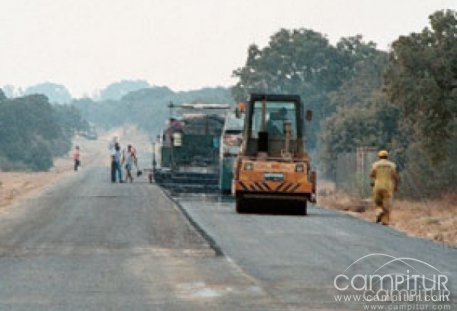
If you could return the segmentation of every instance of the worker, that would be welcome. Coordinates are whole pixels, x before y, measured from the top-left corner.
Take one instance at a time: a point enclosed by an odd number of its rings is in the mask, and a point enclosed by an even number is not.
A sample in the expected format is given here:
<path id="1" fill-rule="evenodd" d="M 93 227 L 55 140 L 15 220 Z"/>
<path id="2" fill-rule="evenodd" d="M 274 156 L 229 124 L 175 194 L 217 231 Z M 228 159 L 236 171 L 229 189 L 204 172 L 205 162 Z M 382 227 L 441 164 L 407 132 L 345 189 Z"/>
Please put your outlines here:
<path id="1" fill-rule="evenodd" d="M 381 150 L 378 154 L 379 160 L 373 164 L 370 176 L 373 180 L 373 194 L 376 211 L 376 223 L 380 222 L 384 225 L 388 225 L 390 218 L 390 213 L 392 206 L 393 193 L 397 192 L 399 183 L 399 176 L 396 169 L 396 165 L 392 162 L 388 160 L 388 152 L 385 150 Z"/>
<path id="2" fill-rule="evenodd" d="M 272 112 L 268 121 L 266 125 L 267 132 L 273 137 L 281 137 L 284 133 L 282 126 L 284 121 L 287 120 L 287 109 L 283 107 L 282 107 L 275 112 Z"/>
<path id="3" fill-rule="evenodd" d="M 78 171 L 79 170 L 81 166 L 80 155 L 80 147 L 78 146 L 76 146 L 74 150 L 73 156 L 74 162 L 74 171 Z"/>
<path id="4" fill-rule="evenodd" d="M 174 132 L 172 133 L 181 132 L 183 131 L 183 127 L 182 123 L 178 120 L 176 118 L 172 117 L 169 122 L 169 128 Z"/>
<path id="5" fill-rule="evenodd" d="M 111 151 L 111 180 L 114 184 L 116 181 L 116 174 L 117 174 L 119 182 L 119 183 L 123 183 L 122 175 L 121 162 L 121 158 L 122 156 L 120 144 L 117 141 L 114 145 L 114 147 Z"/>
<path id="6" fill-rule="evenodd" d="M 183 125 L 180 121 L 173 117 L 169 119 L 169 125 L 165 132 L 166 138 L 166 142 L 170 144 L 173 144 L 173 134 L 178 133 L 183 133 Z"/>
<path id="7" fill-rule="evenodd" d="M 138 167 L 136 153 L 136 149 L 131 146 L 133 145 L 128 145 L 126 150 L 123 150 L 122 155 L 122 163 L 124 164 L 126 177 L 125 178 L 125 182 L 129 182 L 127 181 L 133 182 L 133 178 L 132 173 L 134 163 L 136 167 Z"/>

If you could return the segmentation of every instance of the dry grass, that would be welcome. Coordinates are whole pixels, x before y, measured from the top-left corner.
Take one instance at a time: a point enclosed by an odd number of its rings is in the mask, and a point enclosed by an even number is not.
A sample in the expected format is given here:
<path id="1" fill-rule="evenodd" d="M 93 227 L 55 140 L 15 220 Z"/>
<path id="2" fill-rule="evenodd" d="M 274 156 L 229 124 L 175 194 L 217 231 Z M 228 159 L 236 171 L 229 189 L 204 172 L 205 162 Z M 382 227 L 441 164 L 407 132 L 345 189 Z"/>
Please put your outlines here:
<path id="1" fill-rule="evenodd" d="M 457 246 L 457 199 L 450 200 L 450 195 L 438 200 L 418 202 L 399 201 L 395 202 L 394 208 L 395 208 L 392 219 L 392 226 L 410 234 L 442 242 L 450 245 Z"/>
<path id="2" fill-rule="evenodd" d="M 457 193 L 446 195 L 439 199 L 434 200 L 420 201 L 395 200 L 391 214 L 391 221 L 390 226 L 406 233 L 410 235 L 438 241 L 456 247 L 457 245 Z M 336 192 L 333 185 L 327 181 L 320 184 L 318 200 L 320 206 L 341 210 L 346 212 L 354 216 L 374 221 L 375 217 L 374 207 L 370 199 L 364 200 L 360 200 L 343 193 Z"/>

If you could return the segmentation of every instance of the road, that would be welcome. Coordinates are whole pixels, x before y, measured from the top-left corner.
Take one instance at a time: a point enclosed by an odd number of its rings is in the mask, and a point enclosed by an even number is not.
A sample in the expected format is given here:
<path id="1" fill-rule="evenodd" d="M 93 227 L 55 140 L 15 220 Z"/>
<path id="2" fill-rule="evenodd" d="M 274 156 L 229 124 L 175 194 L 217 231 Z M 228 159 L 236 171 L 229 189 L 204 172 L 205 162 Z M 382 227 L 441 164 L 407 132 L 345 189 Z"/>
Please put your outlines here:
<path id="1" fill-rule="evenodd" d="M 401 233 L 335 212 L 313 207 L 307 217 L 292 216 L 240 215 L 235 214 L 232 201 L 197 196 L 177 198 L 179 207 L 155 185 L 147 184 L 145 178 L 132 184 L 111 184 L 108 178 L 108 168 L 100 166 L 78 172 L 36 198 L 0 212 L 0 310 L 79 310 L 261 310 L 360 309 L 360 305 L 334 302 L 333 278 L 356 259 L 372 252 L 415 257 L 431 263 L 456 281 L 457 271 L 457 250 L 427 241 L 408 237 Z M 208 242 L 188 220 L 182 211 L 186 212 L 201 229 L 219 246 L 225 256 L 216 256 Z"/>
<path id="2" fill-rule="evenodd" d="M 60 310 L 201 310 L 206 308 L 217 310 L 251 309 L 256 310 L 282 310 L 252 279 L 223 257 L 214 256 L 214 252 L 158 187 L 146 183 L 122 184 L 111 184 L 108 179 L 108 168 L 99 167 L 79 172 L 39 197 L 21 205 L 10 208 L 0 214 L 0 310 Z"/>
<path id="3" fill-rule="evenodd" d="M 310 206 L 308 210 L 309 215 L 305 217 L 282 215 L 239 215 L 234 212 L 234 203 L 232 199 L 193 195 L 174 198 L 183 209 L 201 228 L 205 232 L 214 239 L 227 258 L 236 263 L 244 271 L 259 282 L 264 290 L 271 295 L 274 300 L 286 305 L 306 309 L 322 308 L 339 309 L 343 308 L 342 303 L 335 304 L 334 278 L 359 258 L 371 254 L 377 254 L 359 265 L 356 272 L 374 271 L 387 261 L 382 254 L 400 258 L 412 258 L 426 262 L 437 268 L 455 284 L 457 279 L 457 249 L 444 246 L 431 241 L 410 237 L 391 228 L 349 216 L 341 212 Z M 452 309 L 457 309 L 457 293 L 451 285 L 453 301 Z M 360 304 L 348 303 L 344 308 L 359 310 L 363 309 Z M 401 264 L 393 268 L 400 270 Z M 418 265 L 419 272 L 424 268 Z"/>

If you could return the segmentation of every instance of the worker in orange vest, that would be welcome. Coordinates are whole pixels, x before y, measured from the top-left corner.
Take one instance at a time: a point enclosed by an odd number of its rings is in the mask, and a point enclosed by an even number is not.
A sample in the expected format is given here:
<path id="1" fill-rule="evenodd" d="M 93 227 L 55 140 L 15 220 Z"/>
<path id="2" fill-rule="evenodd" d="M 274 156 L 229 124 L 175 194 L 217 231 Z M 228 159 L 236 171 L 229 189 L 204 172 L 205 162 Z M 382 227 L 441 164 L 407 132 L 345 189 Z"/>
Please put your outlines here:
<path id="1" fill-rule="evenodd" d="M 392 208 L 392 201 L 394 192 L 397 192 L 399 183 L 399 176 L 397 172 L 395 163 L 388 160 L 388 152 L 385 150 L 381 150 L 378 154 L 379 160 L 373 164 L 370 176 L 373 180 L 373 197 L 376 209 L 376 222 L 380 222 L 384 225 L 388 225 L 390 218 L 390 212 Z"/>

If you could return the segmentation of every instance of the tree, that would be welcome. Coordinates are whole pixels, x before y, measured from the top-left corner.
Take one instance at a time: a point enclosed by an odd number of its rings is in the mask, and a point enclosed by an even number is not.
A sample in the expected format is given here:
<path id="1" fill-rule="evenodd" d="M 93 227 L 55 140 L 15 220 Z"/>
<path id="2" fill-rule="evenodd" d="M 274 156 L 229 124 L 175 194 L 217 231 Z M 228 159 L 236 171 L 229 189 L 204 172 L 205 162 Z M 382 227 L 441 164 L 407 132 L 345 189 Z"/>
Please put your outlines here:
<path id="1" fill-rule="evenodd" d="M 301 28 L 293 30 L 282 29 L 271 37 L 269 44 L 265 48 L 261 49 L 255 45 L 251 45 L 248 50 L 248 54 L 245 66 L 234 71 L 233 76 L 239 79 L 231 91 L 237 101 L 245 101 L 249 93 L 257 92 L 300 94 L 306 108 L 314 111 L 315 119 L 308 129 L 308 148 L 312 149 L 316 147 L 317 134 L 320 130 L 320 121 L 331 115 L 335 111 L 335 107 L 330 107 L 329 95 L 338 89 L 345 80 L 353 76 L 356 71 L 354 67 L 356 63 L 369 57 L 377 52 L 373 42 L 364 43 L 361 36 L 342 38 L 336 46 L 332 46 L 324 35 L 315 31 Z"/>
<path id="2" fill-rule="evenodd" d="M 393 138 L 398 135 L 398 109 L 390 103 L 382 91 L 383 83 L 383 75 L 388 63 L 388 57 L 387 53 L 377 50 L 374 44 L 370 43 L 364 44 L 360 36 L 341 39 L 337 46 L 342 52 L 353 56 L 348 58 L 351 63 L 347 65 L 352 67 L 352 76 L 346 79 L 337 90 L 329 94 L 330 101 L 326 113 L 329 117 L 324 120 L 320 131 L 320 148 L 321 168 L 324 174 L 328 177 L 334 176 L 335 165 L 338 154 L 348 152 L 355 152 L 358 147 L 372 146 L 378 148 L 391 146 Z"/>
<path id="3" fill-rule="evenodd" d="M 59 84 L 48 82 L 44 82 L 46 83 L 42 83 L 28 87 L 25 91 L 23 95 L 28 95 L 41 94 L 46 96 L 51 103 L 65 104 L 70 103 L 72 99 L 71 95 L 65 86 Z"/>
<path id="4" fill-rule="evenodd" d="M 446 10 L 436 12 L 430 16 L 430 27 L 426 27 L 421 33 L 413 33 L 407 36 L 402 36 L 392 44 L 388 69 L 385 76 L 386 90 L 390 100 L 401 109 L 404 118 L 409 121 L 414 132 L 414 140 L 422 145 L 425 149 L 427 156 L 435 163 L 445 160 L 449 155 L 446 142 L 456 140 L 457 112 L 457 11 Z"/>
<path id="5" fill-rule="evenodd" d="M 339 108 L 347 108 L 360 105 L 369 104 L 374 92 L 379 92 L 383 86 L 383 76 L 388 63 L 388 58 L 387 53 L 376 50 L 370 56 L 359 60 L 353 64 L 353 70 L 354 72 L 351 78 L 346 79 L 337 90 L 329 94 L 330 101 L 326 115 L 331 115 Z"/>
<path id="6" fill-rule="evenodd" d="M 338 108 L 336 113 L 324 122 L 320 138 L 320 147 L 321 168 L 325 176 L 330 177 L 334 174 L 335 165 L 338 154 L 348 152 L 355 152 L 357 147 L 366 146 L 381 148 L 391 149 L 395 138 L 399 136 L 398 122 L 400 117 L 398 108 L 389 103 L 385 95 L 377 91 L 375 91 L 358 104 L 350 106 L 342 106 Z"/>
<path id="7" fill-rule="evenodd" d="M 6 100 L 7 98 L 5 94 L 1 88 L 0 90 L 0 102 Z"/>
<path id="8" fill-rule="evenodd" d="M 120 100 L 122 97 L 130 92 L 136 91 L 142 89 L 149 88 L 150 86 L 148 82 L 143 80 L 121 80 L 123 81 L 116 82 L 109 85 L 100 91 L 100 100 Z"/>
<path id="9" fill-rule="evenodd" d="M 36 171 L 47 170 L 53 165 L 53 157 L 62 155 L 68 152 L 71 148 L 72 140 L 75 130 L 85 126 L 88 123 L 82 119 L 79 113 L 74 107 L 64 106 L 52 106 L 45 95 L 30 95 L 21 98 L 7 99 L 0 101 L 0 169 L 5 170 L 27 169 Z"/>
<path id="10" fill-rule="evenodd" d="M 249 47 L 247 60 L 245 66 L 234 71 L 233 76 L 239 78 L 238 83 L 234 86 L 233 93 L 236 100 L 240 101 L 246 99 L 248 94 L 254 92 L 289 93 L 298 93 L 311 102 L 318 102 L 329 91 L 336 89 L 341 82 L 341 78 L 347 72 L 346 63 L 342 60 L 345 56 L 329 43 L 327 38 L 317 32 L 306 29 L 287 30 L 283 29 L 271 37 L 269 45 L 261 50 L 255 44 Z"/>

